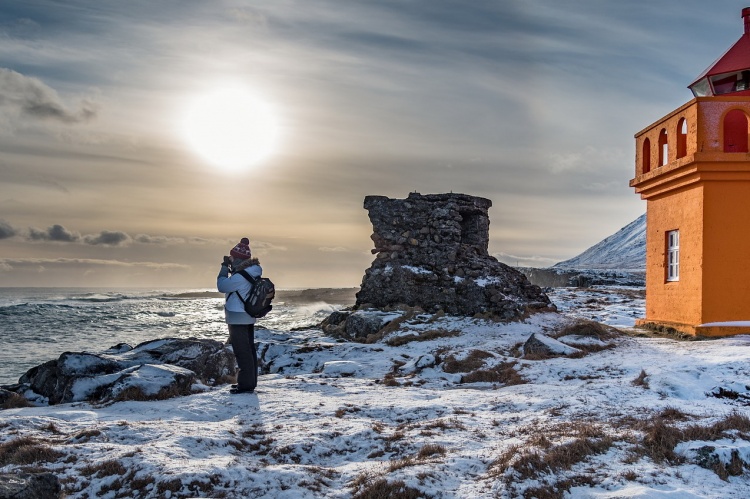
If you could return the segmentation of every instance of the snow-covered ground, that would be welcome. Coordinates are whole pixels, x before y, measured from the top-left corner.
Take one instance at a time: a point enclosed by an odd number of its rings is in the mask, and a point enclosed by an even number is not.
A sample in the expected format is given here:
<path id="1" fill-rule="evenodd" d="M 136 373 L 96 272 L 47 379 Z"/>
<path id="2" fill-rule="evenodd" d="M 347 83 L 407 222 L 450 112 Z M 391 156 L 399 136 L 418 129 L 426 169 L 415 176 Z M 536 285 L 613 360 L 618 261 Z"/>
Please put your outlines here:
<path id="1" fill-rule="evenodd" d="M 750 498 L 750 477 L 742 473 L 742 461 L 750 461 L 750 416 L 746 403 L 750 381 L 750 336 L 696 342 L 629 335 L 591 337 L 564 333 L 568 325 L 587 318 L 628 329 L 643 312 L 643 291 L 624 288 L 586 290 L 556 289 L 550 295 L 563 313 L 534 315 L 521 323 L 504 324 L 472 319 L 411 317 L 383 341 L 373 344 L 343 343 L 308 332 L 258 332 L 259 342 L 272 345 L 277 372 L 261 376 L 256 394 L 229 395 L 227 387 L 202 387 L 193 395 L 162 401 L 117 403 L 102 407 L 79 404 L 11 409 L 0 412 L 0 470 L 45 469 L 60 477 L 69 498 L 155 497 L 302 498 L 440 497 L 444 498 L 523 497 L 624 498 Z M 589 354 L 531 360 L 520 358 L 520 346 L 533 332 L 558 337 L 569 344 L 589 350 Z M 736 398 L 714 397 L 710 393 L 734 394 Z M 710 446 L 719 457 L 711 463 Z"/>

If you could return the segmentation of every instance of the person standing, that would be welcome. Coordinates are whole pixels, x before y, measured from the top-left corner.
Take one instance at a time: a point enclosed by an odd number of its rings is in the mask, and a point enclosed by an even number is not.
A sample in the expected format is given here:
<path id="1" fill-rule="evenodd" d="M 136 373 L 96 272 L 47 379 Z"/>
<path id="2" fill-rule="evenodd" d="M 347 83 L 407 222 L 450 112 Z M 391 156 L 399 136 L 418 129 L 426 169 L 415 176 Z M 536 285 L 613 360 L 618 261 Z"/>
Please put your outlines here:
<path id="1" fill-rule="evenodd" d="M 234 394 L 247 393 L 253 393 L 257 385 L 257 357 L 254 338 L 254 324 L 256 319 L 245 312 L 243 300 L 246 300 L 254 284 L 238 272 L 242 269 L 254 278 L 261 278 L 262 270 L 258 259 L 252 257 L 248 238 L 242 238 L 238 244 L 230 251 L 230 255 L 224 257 L 217 280 L 217 287 L 219 292 L 225 293 L 225 319 L 228 326 L 230 342 L 236 358 L 238 369 L 237 383 L 231 387 L 230 393 Z"/>

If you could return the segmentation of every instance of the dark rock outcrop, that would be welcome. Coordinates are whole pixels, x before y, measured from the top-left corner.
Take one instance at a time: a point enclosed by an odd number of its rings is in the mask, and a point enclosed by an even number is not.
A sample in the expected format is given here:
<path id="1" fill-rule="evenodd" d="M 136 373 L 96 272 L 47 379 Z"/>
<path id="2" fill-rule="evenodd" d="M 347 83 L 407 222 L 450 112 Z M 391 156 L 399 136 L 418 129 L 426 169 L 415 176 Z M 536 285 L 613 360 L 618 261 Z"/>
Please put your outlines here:
<path id="1" fill-rule="evenodd" d="M 343 310 L 334 312 L 326 319 L 322 322 L 321 327 L 326 333 L 333 337 L 357 341 L 366 340 L 370 335 L 374 335 L 393 320 L 398 318 L 400 314 L 391 314 L 375 310 Z"/>
<path id="2" fill-rule="evenodd" d="M 2 473 L 0 476 L 0 499 L 56 499 L 61 497 L 61 485 L 57 477 L 50 473 Z"/>
<path id="3" fill-rule="evenodd" d="M 157 399 L 190 392 L 191 386 L 197 381 L 211 385 L 225 382 L 236 374 L 234 354 L 222 343 L 214 340 L 182 339 L 167 338 L 142 343 L 133 348 L 121 344 L 99 354 L 65 352 L 58 358 L 31 369 L 19 379 L 19 384 L 6 388 L 23 395 L 28 389 L 47 399 L 50 404 L 78 401 L 99 402 L 130 399 Z"/>
<path id="4" fill-rule="evenodd" d="M 372 251 L 377 257 L 365 274 L 355 305 L 357 309 L 371 308 L 384 309 L 395 306 L 419 307 L 429 312 L 442 311 L 449 314 L 467 316 L 484 315 L 502 320 L 517 320 L 528 312 L 553 308 L 548 298 L 539 287 L 531 284 L 524 274 L 498 261 L 488 254 L 490 200 L 463 194 L 444 194 L 424 195 L 412 193 L 405 199 L 393 199 L 382 196 L 367 196 L 364 202 L 374 229 L 372 237 L 375 247 Z"/>

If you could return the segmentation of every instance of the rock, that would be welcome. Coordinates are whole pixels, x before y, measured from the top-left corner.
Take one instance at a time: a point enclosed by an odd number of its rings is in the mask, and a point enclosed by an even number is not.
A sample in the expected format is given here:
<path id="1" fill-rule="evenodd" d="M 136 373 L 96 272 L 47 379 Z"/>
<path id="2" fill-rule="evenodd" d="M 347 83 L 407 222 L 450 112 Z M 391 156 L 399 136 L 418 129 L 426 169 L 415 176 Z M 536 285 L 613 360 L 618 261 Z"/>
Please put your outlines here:
<path id="1" fill-rule="evenodd" d="M 354 311 L 343 311 L 335 312 L 321 323 L 321 327 L 325 333 L 335 338 L 341 338 L 349 340 L 359 340 L 366 339 L 369 335 L 377 333 L 390 322 L 401 315 L 400 313 L 391 313 L 374 310 L 365 309 Z"/>
<path id="2" fill-rule="evenodd" d="M 305 360 L 297 357 L 297 351 L 301 348 L 297 345 L 276 343 L 260 343 L 257 349 L 258 360 L 260 365 L 261 372 L 265 374 L 276 373 L 284 373 L 290 368 L 299 368 Z"/>
<path id="3" fill-rule="evenodd" d="M 681 442 L 675 448 L 675 453 L 686 458 L 702 468 L 714 471 L 725 479 L 729 476 L 738 476 L 743 474 L 744 469 L 750 467 L 750 444 L 741 439 L 735 440 L 723 439 L 715 442 L 695 441 Z"/>
<path id="4" fill-rule="evenodd" d="M 362 339 L 367 337 L 368 335 L 376 333 L 395 317 L 391 314 L 385 314 L 376 312 L 358 311 L 349 316 L 346 321 L 345 331 L 347 336 L 351 339 Z"/>
<path id="5" fill-rule="evenodd" d="M 563 356 L 581 353 L 580 349 L 575 348 L 542 334 L 537 333 L 533 333 L 524 344 L 522 348 L 524 357 L 530 356 L 537 357 L 552 357 Z"/>
<path id="6" fill-rule="evenodd" d="M 498 261 L 488 254 L 490 200 L 463 194 L 443 194 L 425 195 L 410 193 L 407 199 L 393 199 L 382 196 L 366 196 L 364 203 L 375 231 L 371 238 L 375 243 L 376 258 L 365 273 L 354 309 L 360 309 L 370 305 L 379 309 L 403 305 L 411 307 L 417 306 L 427 310 L 443 310 L 451 315 L 473 316 L 480 314 L 502 320 L 518 320 L 529 312 L 553 310 L 550 300 L 538 286 L 531 285 L 524 274 Z M 390 250 L 398 245 L 399 251 Z"/>
<path id="7" fill-rule="evenodd" d="M 131 400 L 156 400 L 169 398 L 180 395 L 187 395 L 191 393 L 191 387 L 196 381 L 196 375 L 193 371 L 176 366 L 166 364 L 162 365 L 146 364 L 123 371 L 112 384 L 106 382 L 102 394 L 94 397 L 104 401 Z M 86 380 L 77 380 L 72 389 L 74 395 L 78 393 L 80 385 L 87 385 Z M 82 400 L 91 398 L 90 392 L 84 392 L 73 400 Z"/>
<path id="8" fill-rule="evenodd" d="M 215 340 L 203 339 L 179 339 L 171 338 L 150 341 L 140 344 L 128 352 L 123 353 L 120 357 L 127 361 L 137 363 L 150 363 L 167 364 L 181 367 L 193 371 L 203 383 L 214 385 L 222 382 L 236 374 L 235 359 L 233 354 L 224 343 Z"/>
<path id="9" fill-rule="evenodd" d="M 404 375 L 418 373 L 426 368 L 435 367 L 437 361 L 434 355 L 430 354 L 425 354 L 413 359 L 401 366 L 398 370 L 400 374 Z"/>
<path id="10" fill-rule="evenodd" d="M 0 499 L 56 499 L 61 497 L 61 486 L 57 477 L 50 473 L 2 473 L 0 476 Z"/>
<path id="11" fill-rule="evenodd" d="M 98 354 L 65 352 L 57 359 L 32 368 L 20 378 L 16 393 L 23 394 L 27 388 L 48 399 L 49 404 L 67 403 L 76 401 L 101 402 L 131 398 L 138 399 L 160 398 L 188 393 L 192 384 L 197 381 L 213 385 L 225 382 L 236 374 L 234 354 L 223 343 L 213 340 L 181 339 L 167 338 L 143 343 L 131 349 L 118 346 Z"/>
<path id="12" fill-rule="evenodd" d="M 324 363 L 322 371 L 322 374 L 327 377 L 351 377 L 355 375 L 361 367 L 359 363 L 351 361 L 329 361 Z"/>
<path id="13" fill-rule="evenodd" d="M 342 310 L 340 311 L 335 311 L 328 316 L 320 325 L 321 329 L 327 334 L 333 337 L 341 337 L 345 336 L 345 327 L 346 321 L 353 311 L 349 310 Z"/>

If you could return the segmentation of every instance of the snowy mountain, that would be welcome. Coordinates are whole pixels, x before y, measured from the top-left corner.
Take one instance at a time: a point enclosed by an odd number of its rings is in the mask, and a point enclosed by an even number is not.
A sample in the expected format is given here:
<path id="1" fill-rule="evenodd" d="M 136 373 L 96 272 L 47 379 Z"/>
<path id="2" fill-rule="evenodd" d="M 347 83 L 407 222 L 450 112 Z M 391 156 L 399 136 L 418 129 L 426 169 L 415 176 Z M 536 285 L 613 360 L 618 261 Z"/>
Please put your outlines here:
<path id="1" fill-rule="evenodd" d="M 646 221 L 646 215 L 644 214 L 615 233 L 596 244 L 577 256 L 568 260 L 557 263 L 553 268 L 642 270 L 645 269 Z"/>

